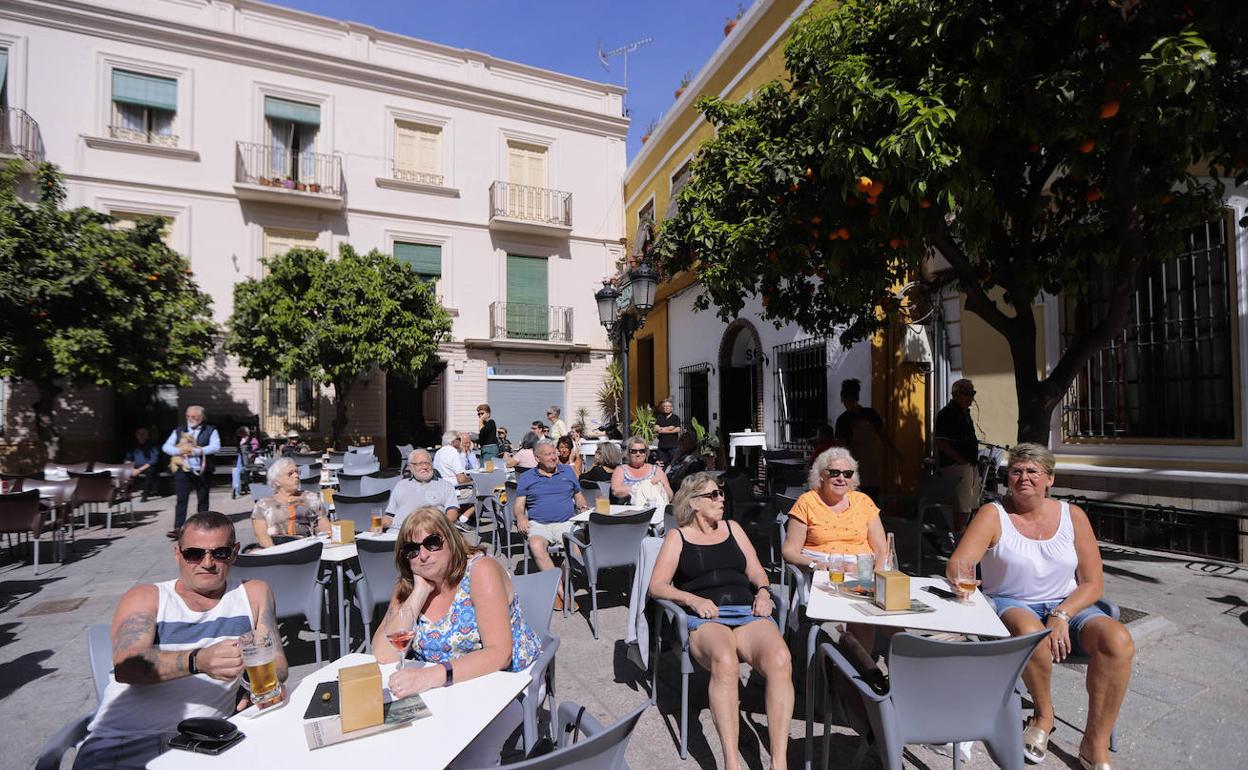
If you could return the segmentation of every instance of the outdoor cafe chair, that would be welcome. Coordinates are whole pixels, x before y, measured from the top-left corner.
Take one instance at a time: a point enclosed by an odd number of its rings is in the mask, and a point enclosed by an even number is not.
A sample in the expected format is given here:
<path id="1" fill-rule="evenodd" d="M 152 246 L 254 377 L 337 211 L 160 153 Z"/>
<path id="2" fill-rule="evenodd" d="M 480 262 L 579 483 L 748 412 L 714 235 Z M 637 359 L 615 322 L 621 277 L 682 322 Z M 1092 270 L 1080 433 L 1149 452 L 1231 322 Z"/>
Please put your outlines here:
<path id="1" fill-rule="evenodd" d="M 347 453 L 346 451 L 330 450 L 327 453 L 327 457 L 326 462 L 334 464 L 341 464 L 344 462 L 344 458 Z"/>
<path id="2" fill-rule="evenodd" d="M 849 725 L 864 738 L 849 766 L 857 766 L 871 746 L 876 747 L 884 770 L 902 770 L 905 744 L 937 744 L 983 741 L 993 761 L 1004 770 L 1020 770 L 1024 767 L 1021 699 L 1014 686 L 1032 653 L 1049 633 L 1048 629 L 1025 636 L 978 642 L 941 641 L 904 632 L 891 638 L 887 692 L 876 692 L 835 645 L 824 643 L 818 649 L 818 666 L 822 673 L 819 690 L 821 696 L 837 693 Z M 833 708 L 824 708 L 823 767 L 828 766 Z M 952 750 L 954 770 L 960 767 L 960 751 Z M 814 716 L 807 710 L 807 721 Z"/>
<path id="3" fill-rule="evenodd" d="M 300 481 L 300 487 L 303 492 L 309 492 L 320 495 L 321 485 L 321 474 L 322 466 L 320 462 L 309 465 L 299 465 Z"/>
<path id="4" fill-rule="evenodd" d="M 81 462 L 72 464 L 60 463 L 46 463 L 43 469 L 44 477 L 56 474 L 61 471 L 76 473 L 90 473 L 92 466 L 92 462 Z"/>
<path id="5" fill-rule="evenodd" d="M 410 454 L 416 448 L 411 444 L 404 444 L 402 445 L 396 445 L 396 449 L 400 457 L 400 467 L 406 467 L 408 462 L 408 458 Z"/>
<path id="6" fill-rule="evenodd" d="M 783 555 L 783 548 L 787 538 L 787 525 L 789 517 L 789 513 L 796 502 L 796 497 L 777 494 L 772 496 L 773 511 L 775 512 L 776 535 L 771 544 L 770 552 L 772 563 L 779 567 L 780 577 L 780 584 L 783 589 L 787 586 L 787 571 Z"/>
<path id="7" fill-rule="evenodd" d="M 498 553 L 499 503 L 494 491 L 506 482 L 506 469 L 500 467 L 491 472 L 474 473 L 470 474 L 475 502 L 474 516 L 477 538 L 481 538 L 480 529 L 483 518 L 487 513 L 493 527 L 494 549 Z"/>
<path id="8" fill-rule="evenodd" d="M 388 495 L 402 478 L 396 475 L 381 477 L 371 475 L 358 478 L 359 496 L 368 496 L 384 492 Z"/>
<path id="9" fill-rule="evenodd" d="M 381 469 L 380 463 L 371 454 L 367 455 L 352 453 L 348 453 L 344 458 L 343 467 L 339 473 L 362 476 L 379 472 Z"/>
<path id="10" fill-rule="evenodd" d="M 371 518 L 374 511 L 384 515 L 384 510 L 391 494 L 387 491 L 366 496 L 350 496 L 339 493 L 334 494 L 335 512 L 335 518 L 340 521 L 349 520 L 354 522 L 356 532 L 365 532 L 371 529 Z"/>
<path id="11" fill-rule="evenodd" d="M 524 711 L 523 732 L 525 751 L 532 751 L 538 737 L 538 710 L 544 702 L 554 703 L 555 658 L 560 642 L 559 638 L 550 634 L 549 628 L 561 572 L 556 570 L 548 570 L 531 574 L 512 577 L 512 582 L 520 607 L 521 615 L 541 640 L 542 652 L 530 669 L 531 681 L 521 695 L 521 700 Z"/>
<path id="12" fill-rule="evenodd" d="M 627 746 L 639 720 L 650 704 L 645 702 L 607 728 L 580 706 L 571 700 L 558 705 L 555 733 L 559 738 L 554 752 L 507 765 L 510 770 L 624 770 L 628 767 L 625 758 Z"/>
<path id="13" fill-rule="evenodd" d="M 688 758 L 689 679 L 694 670 L 694 661 L 689 649 L 689 634 L 686 611 L 671 600 L 651 598 L 654 616 L 649 631 L 653 646 L 650 663 L 653 668 L 651 687 L 651 703 L 657 703 L 659 660 L 664 619 L 676 637 L 672 648 L 680 657 L 681 689 L 679 752 L 681 759 Z M 768 586 L 773 602 L 773 618 L 782 632 L 786 627 L 788 609 L 780 592 L 773 586 Z M 647 571 L 651 571 L 659 550 L 658 546 L 642 550 L 643 557 L 651 561 Z"/>
<path id="14" fill-rule="evenodd" d="M 295 464 L 301 466 L 308 466 L 321 463 L 321 455 L 314 453 L 294 453 L 289 456 Z"/>
<path id="15" fill-rule="evenodd" d="M 359 574 L 348 568 L 347 579 L 352 588 L 353 601 L 360 613 L 364 629 L 364 651 L 371 653 L 372 625 L 376 616 L 378 605 L 388 605 L 399 575 L 395 560 L 396 545 L 394 540 L 380 540 L 360 537 L 356 542 Z"/>
<path id="16" fill-rule="evenodd" d="M 54 510 L 58 527 L 68 533 L 71 543 L 75 542 L 73 523 L 73 515 L 77 508 L 78 502 L 77 493 L 78 479 L 59 480 L 36 479 L 24 481 L 23 491 L 37 490 L 44 506 Z"/>
<path id="17" fill-rule="evenodd" d="M 568 614 L 573 594 L 572 579 L 574 574 L 585 577 L 591 601 L 591 630 L 595 639 L 599 638 L 597 610 L 599 572 L 606 569 L 626 567 L 632 570 L 636 570 L 636 559 L 642 539 L 648 536 L 654 507 L 639 512 L 616 516 L 591 512 L 586 528 L 563 534 L 566 565 L 564 615 Z M 573 547 L 579 548 L 579 555 Z"/>
<path id="18" fill-rule="evenodd" d="M 250 488 L 253 501 L 258 501 L 264 498 L 272 496 L 274 493 L 272 487 L 265 483 L 251 482 Z"/>
<path id="19" fill-rule="evenodd" d="M 60 530 L 55 524 L 49 529 L 45 513 L 41 510 L 38 490 L 32 489 L 27 491 L 8 494 L 0 494 L 0 533 L 8 535 L 17 533 L 21 544 L 21 534 L 29 535 L 33 558 L 34 574 L 38 575 L 39 565 L 39 547 L 43 533 L 50 530 L 52 534 L 54 558 L 57 552 L 61 550 L 63 562 L 63 550 L 58 548 Z"/>
<path id="20" fill-rule="evenodd" d="M 365 455 L 371 457 L 375 455 L 374 446 L 370 444 L 371 445 L 359 445 L 361 446 L 348 445 L 347 454 Z"/>
<path id="21" fill-rule="evenodd" d="M 341 471 L 337 473 L 338 488 L 334 495 L 359 496 L 363 494 L 362 485 L 362 480 L 365 476 L 361 474 L 348 473 Z"/>
<path id="22" fill-rule="evenodd" d="M 87 640 L 89 659 L 96 698 L 96 707 L 62 728 L 50 738 L 41 750 L 35 765 L 35 770 L 59 770 L 64 754 L 77 745 L 86 737 L 88 727 L 102 701 L 113 667 L 110 628 L 109 624 L 94 624 L 88 627 Z"/>
<path id="23" fill-rule="evenodd" d="M 331 576 L 320 577 L 320 560 L 324 543 L 316 538 L 308 538 L 305 546 L 274 554 L 239 554 L 231 570 L 231 576 L 240 580 L 255 579 L 263 580 L 269 585 L 276 602 L 275 614 L 277 618 L 303 617 L 314 634 L 315 661 L 318 667 L 322 664 L 321 644 L 323 621 L 322 609 L 327 586 Z"/>
<path id="24" fill-rule="evenodd" d="M 78 480 L 77 501 L 84 515 L 84 527 L 89 527 L 89 517 L 92 510 L 99 513 L 103 504 L 106 517 L 106 530 L 111 532 L 111 520 L 115 505 L 115 481 L 111 473 L 104 471 L 85 473 L 70 471 L 69 478 Z M 132 511 L 130 524 L 134 523 Z"/>

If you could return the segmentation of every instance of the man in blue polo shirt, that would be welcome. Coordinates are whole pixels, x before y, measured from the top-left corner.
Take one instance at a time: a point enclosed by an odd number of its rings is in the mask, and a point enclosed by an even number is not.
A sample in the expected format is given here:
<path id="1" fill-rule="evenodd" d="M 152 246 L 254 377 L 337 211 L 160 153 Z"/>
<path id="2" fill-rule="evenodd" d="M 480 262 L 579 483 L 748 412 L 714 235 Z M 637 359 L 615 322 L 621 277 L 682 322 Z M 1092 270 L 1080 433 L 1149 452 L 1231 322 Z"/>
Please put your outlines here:
<path id="1" fill-rule="evenodd" d="M 541 570 L 555 569 L 554 564 L 548 552 L 549 544 L 562 542 L 563 535 L 573 529 L 574 524 L 571 520 L 577 512 L 588 507 L 580 489 L 580 483 L 571 467 L 558 463 L 555 443 L 543 438 L 534 445 L 534 453 L 537 463 L 536 467 L 520 476 L 514 503 L 517 528 L 527 537 L 534 559 Z M 562 586 L 556 601 L 556 609 L 563 610 Z"/>

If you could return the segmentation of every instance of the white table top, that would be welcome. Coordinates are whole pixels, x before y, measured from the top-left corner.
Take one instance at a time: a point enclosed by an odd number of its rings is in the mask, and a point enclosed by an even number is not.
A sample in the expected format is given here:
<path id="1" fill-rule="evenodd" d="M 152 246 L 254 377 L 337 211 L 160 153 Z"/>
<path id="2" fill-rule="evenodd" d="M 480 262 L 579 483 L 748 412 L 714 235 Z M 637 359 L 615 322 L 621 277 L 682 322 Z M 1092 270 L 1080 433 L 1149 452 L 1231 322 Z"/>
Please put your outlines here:
<path id="1" fill-rule="evenodd" d="M 935 608 L 935 612 L 911 613 L 877 616 L 869 616 L 856 609 L 853 605 L 871 601 L 867 599 L 850 598 L 834 594 L 820 587 L 829 585 L 827 571 L 816 571 L 807 611 L 808 618 L 821 621 L 852 622 L 872 625 L 1007 638 L 1010 634 L 984 595 L 977 590 L 966 605 L 939 597 L 920 589 L 926 586 L 935 586 L 948 590 L 950 585 L 942 578 L 910 577 L 911 597 Z"/>
<path id="2" fill-rule="evenodd" d="M 330 563 L 346 561 L 357 556 L 358 552 L 354 543 L 346 544 L 333 544 L 323 534 L 312 538 L 304 538 L 283 543 L 268 548 L 254 549 L 248 555 L 270 555 L 284 553 L 301 549 L 309 546 L 316 541 L 321 541 L 324 545 L 321 556 L 321 561 Z M 393 542 L 397 537 L 397 529 L 390 533 L 374 534 L 367 532 L 356 533 L 356 539 L 368 539 Z"/>
<path id="3" fill-rule="evenodd" d="M 611 505 L 609 511 L 609 515 L 615 516 L 644 511 L 648 508 L 644 506 L 620 505 Z M 651 525 L 663 524 L 664 508 L 661 506 L 655 508 L 654 513 L 651 518 Z M 590 518 L 590 514 L 596 512 L 593 508 L 574 515 L 572 521 L 578 522 L 588 522 Z"/>
<path id="4" fill-rule="evenodd" d="M 258 714 L 253 707 L 231 718 L 248 737 L 217 757 L 172 749 L 147 764 L 150 770 L 296 767 L 300 770 L 340 770 L 353 767 L 386 767 L 400 757 L 419 758 L 419 767 L 441 768 L 449 764 L 530 681 L 529 673 L 497 672 L 445 688 L 437 688 L 422 694 L 432 716 L 396 729 L 314 750 L 307 749 L 302 717 L 319 682 L 336 680 L 338 668 L 375 661 L 372 655 L 357 654 L 346 655 L 302 679 L 285 706 Z M 381 665 L 383 688 L 396 664 Z M 387 689 L 383 699 L 392 700 Z"/>

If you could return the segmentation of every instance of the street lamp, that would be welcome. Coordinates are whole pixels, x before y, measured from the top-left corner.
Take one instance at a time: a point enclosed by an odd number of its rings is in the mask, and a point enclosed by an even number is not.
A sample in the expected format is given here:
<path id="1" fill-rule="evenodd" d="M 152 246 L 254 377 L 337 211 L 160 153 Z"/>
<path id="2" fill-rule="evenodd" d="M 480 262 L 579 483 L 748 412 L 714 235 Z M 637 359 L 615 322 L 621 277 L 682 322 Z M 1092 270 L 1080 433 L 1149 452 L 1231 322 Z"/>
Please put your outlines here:
<path id="1" fill-rule="evenodd" d="M 630 395 L 628 357 L 629 343 L 637 330 L 643 326 L 646 314 L 653 308 L 655 295 L 660 276 L 657 270 L 646 260 L 628 273 L 628 293 L 627 304 L 623 305 L 620 300 L 622 292 L 611 285 L 610 281 L 604 281 L 602 288 L 595 292 L 600 321 L 620 358 L 623 390 L 623 424 L 621 430 L 626 436 L 631 424 L 629 411 Z"/>

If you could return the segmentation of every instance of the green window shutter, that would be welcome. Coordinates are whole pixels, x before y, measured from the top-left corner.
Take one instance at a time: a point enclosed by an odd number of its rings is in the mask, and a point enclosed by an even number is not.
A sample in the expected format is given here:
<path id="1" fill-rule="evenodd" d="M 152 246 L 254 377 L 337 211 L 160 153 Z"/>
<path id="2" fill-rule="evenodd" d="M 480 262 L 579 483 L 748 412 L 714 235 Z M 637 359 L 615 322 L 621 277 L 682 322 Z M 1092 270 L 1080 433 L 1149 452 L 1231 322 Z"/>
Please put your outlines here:
<path id="1" fill-rule="evenodd" d="M 7 69 L 8 49 L 0 48 L 0 92 L 4 91 L 7 77 Z"/>
<path id="2" fill-rule="evenodd" d="M 265 96 L 265 114 L 266 118 L 285 120 L 297 123 L 316 126 L 320 126 L 320 106 Z"/>
<path id="3" fill-rule="evenodd" d="M 507 259 L 507 329 L 509 337 L 525 339 L 549 339 L 549 325 L 547 259 L 508 254 Z"/>
<path id="4" fill-rule="evenodd" d="M 116 69 L 112 71 L 112 98 L 114 102 L 177 112 L 177 80 Z"/>
<path id="5" fill-rule="evenodd" d="M 441 268 L 441 246 L 403 242 L 395 242 L 393 250 L 395 258 L 400 262 L 411 266 L 414 271 L 424 277 L 440 277 L 442 273 Z"/>

